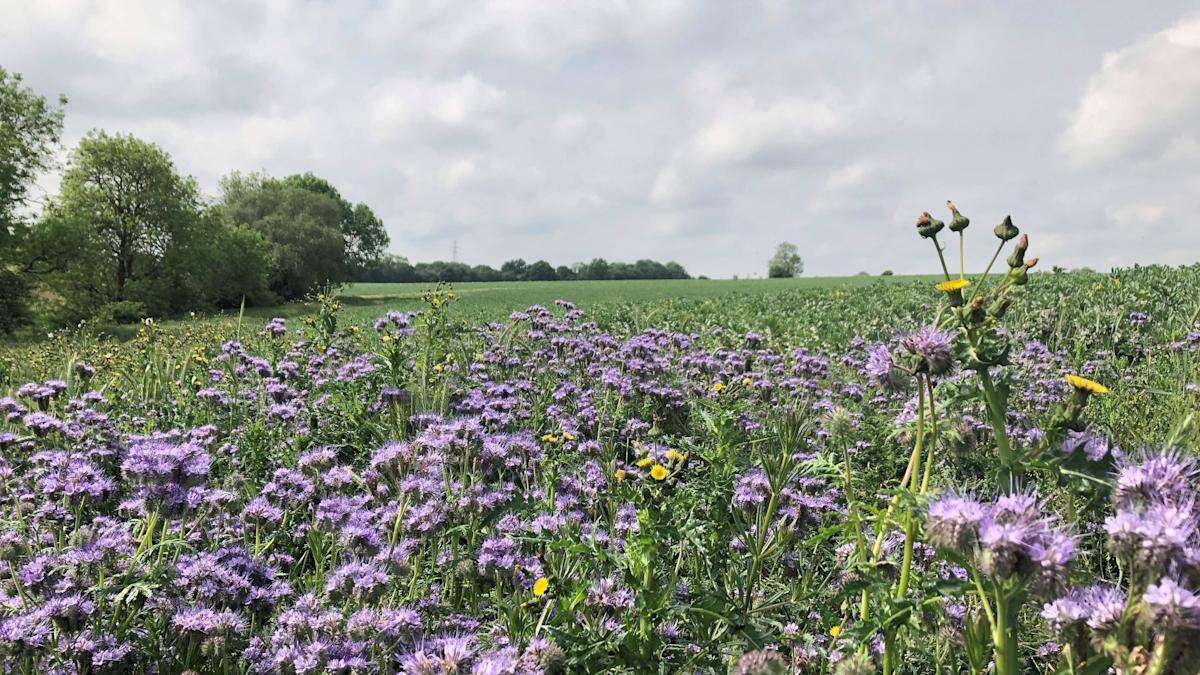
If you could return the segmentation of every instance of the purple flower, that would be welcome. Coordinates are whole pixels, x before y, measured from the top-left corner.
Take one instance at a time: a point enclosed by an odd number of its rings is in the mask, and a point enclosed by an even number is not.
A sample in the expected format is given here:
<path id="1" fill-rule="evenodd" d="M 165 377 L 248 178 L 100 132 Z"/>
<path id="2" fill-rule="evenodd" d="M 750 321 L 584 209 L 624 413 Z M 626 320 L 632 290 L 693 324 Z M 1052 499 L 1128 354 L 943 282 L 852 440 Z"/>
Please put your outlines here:
<path id="1" fill-rule="evenodd" d="M 901 390 L 907 385 L 909 380 L 908 376 L 895 362 L 890 351 L 886 345 L 878 344 L 869 349 L 864 369 L 870 382 L 887 392 L 897 392 Z"/>
<path id="2" fill-rule="evenodd" d="M 1183 628 L 1195 628 L 1200 626 L 1200 598 L 1191 590 L 1182 586 L 1172 577 L 1164 577 L 1160 582 L 1148 586 L 1142 598 L 1151 612 L 1153 625 L 1158 628 L 1168 630 Z"/>
<path id="3" fill-rule="evenodd" d="M 925 326 L 901 339 L 900 347 L 918 359 L 916 371 L 936 375 L 944 374 L 949 371 L 952 364 L 951 343 L 954 337 L 954 333 L 950 331 L 942 331 L 932 326 Z"/>

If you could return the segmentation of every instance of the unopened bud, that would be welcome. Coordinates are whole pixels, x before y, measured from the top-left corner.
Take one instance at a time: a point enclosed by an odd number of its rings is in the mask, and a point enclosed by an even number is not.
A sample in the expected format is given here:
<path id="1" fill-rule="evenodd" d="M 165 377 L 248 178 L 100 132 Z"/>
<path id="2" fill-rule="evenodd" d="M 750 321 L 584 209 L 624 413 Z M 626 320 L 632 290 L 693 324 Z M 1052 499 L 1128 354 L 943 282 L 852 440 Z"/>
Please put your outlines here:
<path id="1" fill-rule="evenodd" d="M 1026 269 L 1031 269 L 1036 266 L 1040 258 L 1035 257 L 1025 261 L 1025 265 Z"/>
<path id="2" fill-rule="evenodd" d="M 981 324 L 986 316 L 983 308 L 984 300 L 983 296 L 979 296 L 974 298 L 970 304 L 968 316 L 971 323 L 974 324 Z"/>
<path id="3" fill-rule="evenodd" d="M 999 319 L 1003 317 L 1011 305 L 1012 301 L 1010 297 L 1006 296 L 998 299 L 989 306 L 988 310 L 988 314 L 994 318 Z"/>
<path id="4" fill-rule="evenodd" d="M 943 229 L 944 225 L 942 221 L 934 219 L 928 212 L 924 212 L 918 218 L 916 224 L 917 229 L 920 235 L 925 238 L 934 237 L 937 233 Z"/>
<path id="5" fill-rule="evenodd" d="M 1019 233 L 1019 229 L 1012 223 L 1011 216 L 1006 216 L 1004 220 L 994 228 L 994 234 L 1003 241 L 1008 241 L 1016 237 Z"/>
<path id="6" fill-rule="evenodd" d="M 1014 269 L 1023 266 L 1024 262 L 1024 255 L 1028 247 L 1028 235 L 1022 234 L 1018 239 L 1014 249 L 1007 260 L 1009 267 Z"/>
<path id="7" fill-rule="evenodd" d="M 952 232 L 960 232 L 968 227 L 970 220 L 961 214 L 953 203 L 948 200 L 947 205 L 952 214 L 952 219 L 948 227 Z"/>

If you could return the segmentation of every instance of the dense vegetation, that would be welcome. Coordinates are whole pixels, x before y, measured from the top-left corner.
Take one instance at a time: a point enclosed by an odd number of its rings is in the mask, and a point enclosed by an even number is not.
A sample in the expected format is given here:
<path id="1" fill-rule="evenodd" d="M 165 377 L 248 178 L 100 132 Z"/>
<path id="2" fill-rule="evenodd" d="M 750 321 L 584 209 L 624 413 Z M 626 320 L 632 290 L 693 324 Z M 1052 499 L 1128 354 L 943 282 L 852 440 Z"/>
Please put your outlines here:
<path id="1" fill-rule="evenodd" d="M 43 329 L 88 322 L 97 325 L 131 323 L 143 318 L 177 316 L 187 312 L 272 304 L 306 298 L 319 289 L 348 280 L 394 282 L 609 279 L 687 279 L 689 274 L 678 263 L 643 260 L 630 264 L 597 259 L 570 267 L 513 259 L 497 270 L 485 265 L 440 262 L 411 264 L 401 256 L 383 255 L 390 241 L 382 222 L 366 204 L 349 202 L 329 181 L 307 172 L 281 178 L 233 172 L 221 180 L 219 199 L 203 197 L 195 180 L 178 172 L 171 157 L 160 147 L 132 136 L 94 130 L 79 142 L 63 169 L 60 194 L 42 199 L 29 194 L 38 176 L 56 167 L 53 158 L 61 136 L 65 98 L 55 105 L 23 85 L 20 76 L 0 69 L 0 336 L 31 324 Z"/>
<path id="2" fill-rule="evenodd" d="M 530 281 L 615 280 L 643 280 L 688 279 L 689 275 L 678 262 L 661 263 L 647 259 L 639 260 L 634 263 L 610 262 L 602 258 L 596 258 L 587 263 L 577 263 L 571 266 L 561 265 L 556 268 L 544 260 L 539 260 L 531 264 L 522 259 L 507 260 L 498 270 L 486 265 L 468 265 L 464 263 L 439 261 L 411 264 L 402 256 L 384 255 L 378 261 L 354 277 L 356 281 L 374 283 L 412 283 Z"/>
<path id="3" fill-rule="evenodd" d="M 1034 273 L 1027 242 L 1006 219 L 996 230 L 998 273 L 963 280 L 943 257 L 938 282 L 896 281 L 581 307 L 565 302 L 499 315 L 457 313 L 458 292 L 442 287 L 423 294 L 420 312 L 384 312 L 370 324 L 349 320 L 339 298 L 324 295 L 303 320 L 147 324 L 133 341 L 119 343 L 79 334 L 0 353 L 3 464 L 0 552 L 12 573 L 1 582 L 0 654 L 6 670 L 492 673 L 685 671 L 755 673 L 982 672 L 1195 673 L 1199 602 L 1195 567 L 1200 335 L 1200 268 L 1139 267 L 1111 273 Z M 922 216 L 918 231 L 936 244 L 968 226 L 956 211 L 949 225 Z"/>

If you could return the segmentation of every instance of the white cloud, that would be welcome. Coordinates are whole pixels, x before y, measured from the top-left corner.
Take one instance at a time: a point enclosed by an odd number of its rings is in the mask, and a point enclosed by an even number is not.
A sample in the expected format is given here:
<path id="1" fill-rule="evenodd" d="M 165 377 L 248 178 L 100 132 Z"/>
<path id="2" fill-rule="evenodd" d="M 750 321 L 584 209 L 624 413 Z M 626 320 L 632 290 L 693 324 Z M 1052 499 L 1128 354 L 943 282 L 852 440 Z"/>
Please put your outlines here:
<path id="1" fill-rule="evenodd" d="M 1179 19 L 1170 27 L 1117 51 L 1105 55 L 1100 70 L 1091 77 L 1085 94 L 1060 141 L 1061 147 L 1073 162 L 1084 165 L 1148 155 L 1159 156 L 1168 145 L 1193 142 L 1200 131 L 1200 16 Z"/>
<path id="2" fill-rule="evenodd" d="M 401 79 L 385 82 L 376 89 L 370 110 L 372 126 L 379 138 L 386 141 L 401 139 L 414 140 L 421 134 L 452 142 L 473 141 L 482 138 L 497 127 L 506 93 L 469 72 L 457 78 L 440 81 L 424 79 Z"/>
<path id="3" fill-rule="evenodd" d="M 691 147 L 696 159 L 705 164 L 717 166 L 744 163 L 760 163 L 768 165 L 788 164 L 795 161 L 805 145 L 827 138 L 841 128 L 843 117 L 826 102 L 800 99 L 788 99 L 764 105 L 751 96 L 742 95 L 725 102 L 712 118 L 692 138 Z"/>

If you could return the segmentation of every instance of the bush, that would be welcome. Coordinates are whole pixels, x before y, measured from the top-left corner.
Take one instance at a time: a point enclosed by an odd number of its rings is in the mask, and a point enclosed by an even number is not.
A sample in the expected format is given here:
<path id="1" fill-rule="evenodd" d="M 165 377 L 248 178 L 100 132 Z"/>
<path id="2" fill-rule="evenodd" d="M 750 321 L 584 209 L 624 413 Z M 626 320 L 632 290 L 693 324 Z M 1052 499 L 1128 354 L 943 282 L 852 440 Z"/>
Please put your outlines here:
<path id="1" fill-rule="evenodd" d="M 97 317 L 101 323 L 130 324 L 136 323 L 147 317 L 148 313 L 144 304 L 129 300 L 109 303 L 102 306 L 97 313 Z"/>
<path id="2" fill-rule="evenodd" d="M 31 289 L 23 276 L 10 270 L 0 269 L 0 334 L 10 334 L 17 328 L 27 323 L 29 319 L 28 308 L 28 299 Z"/>

